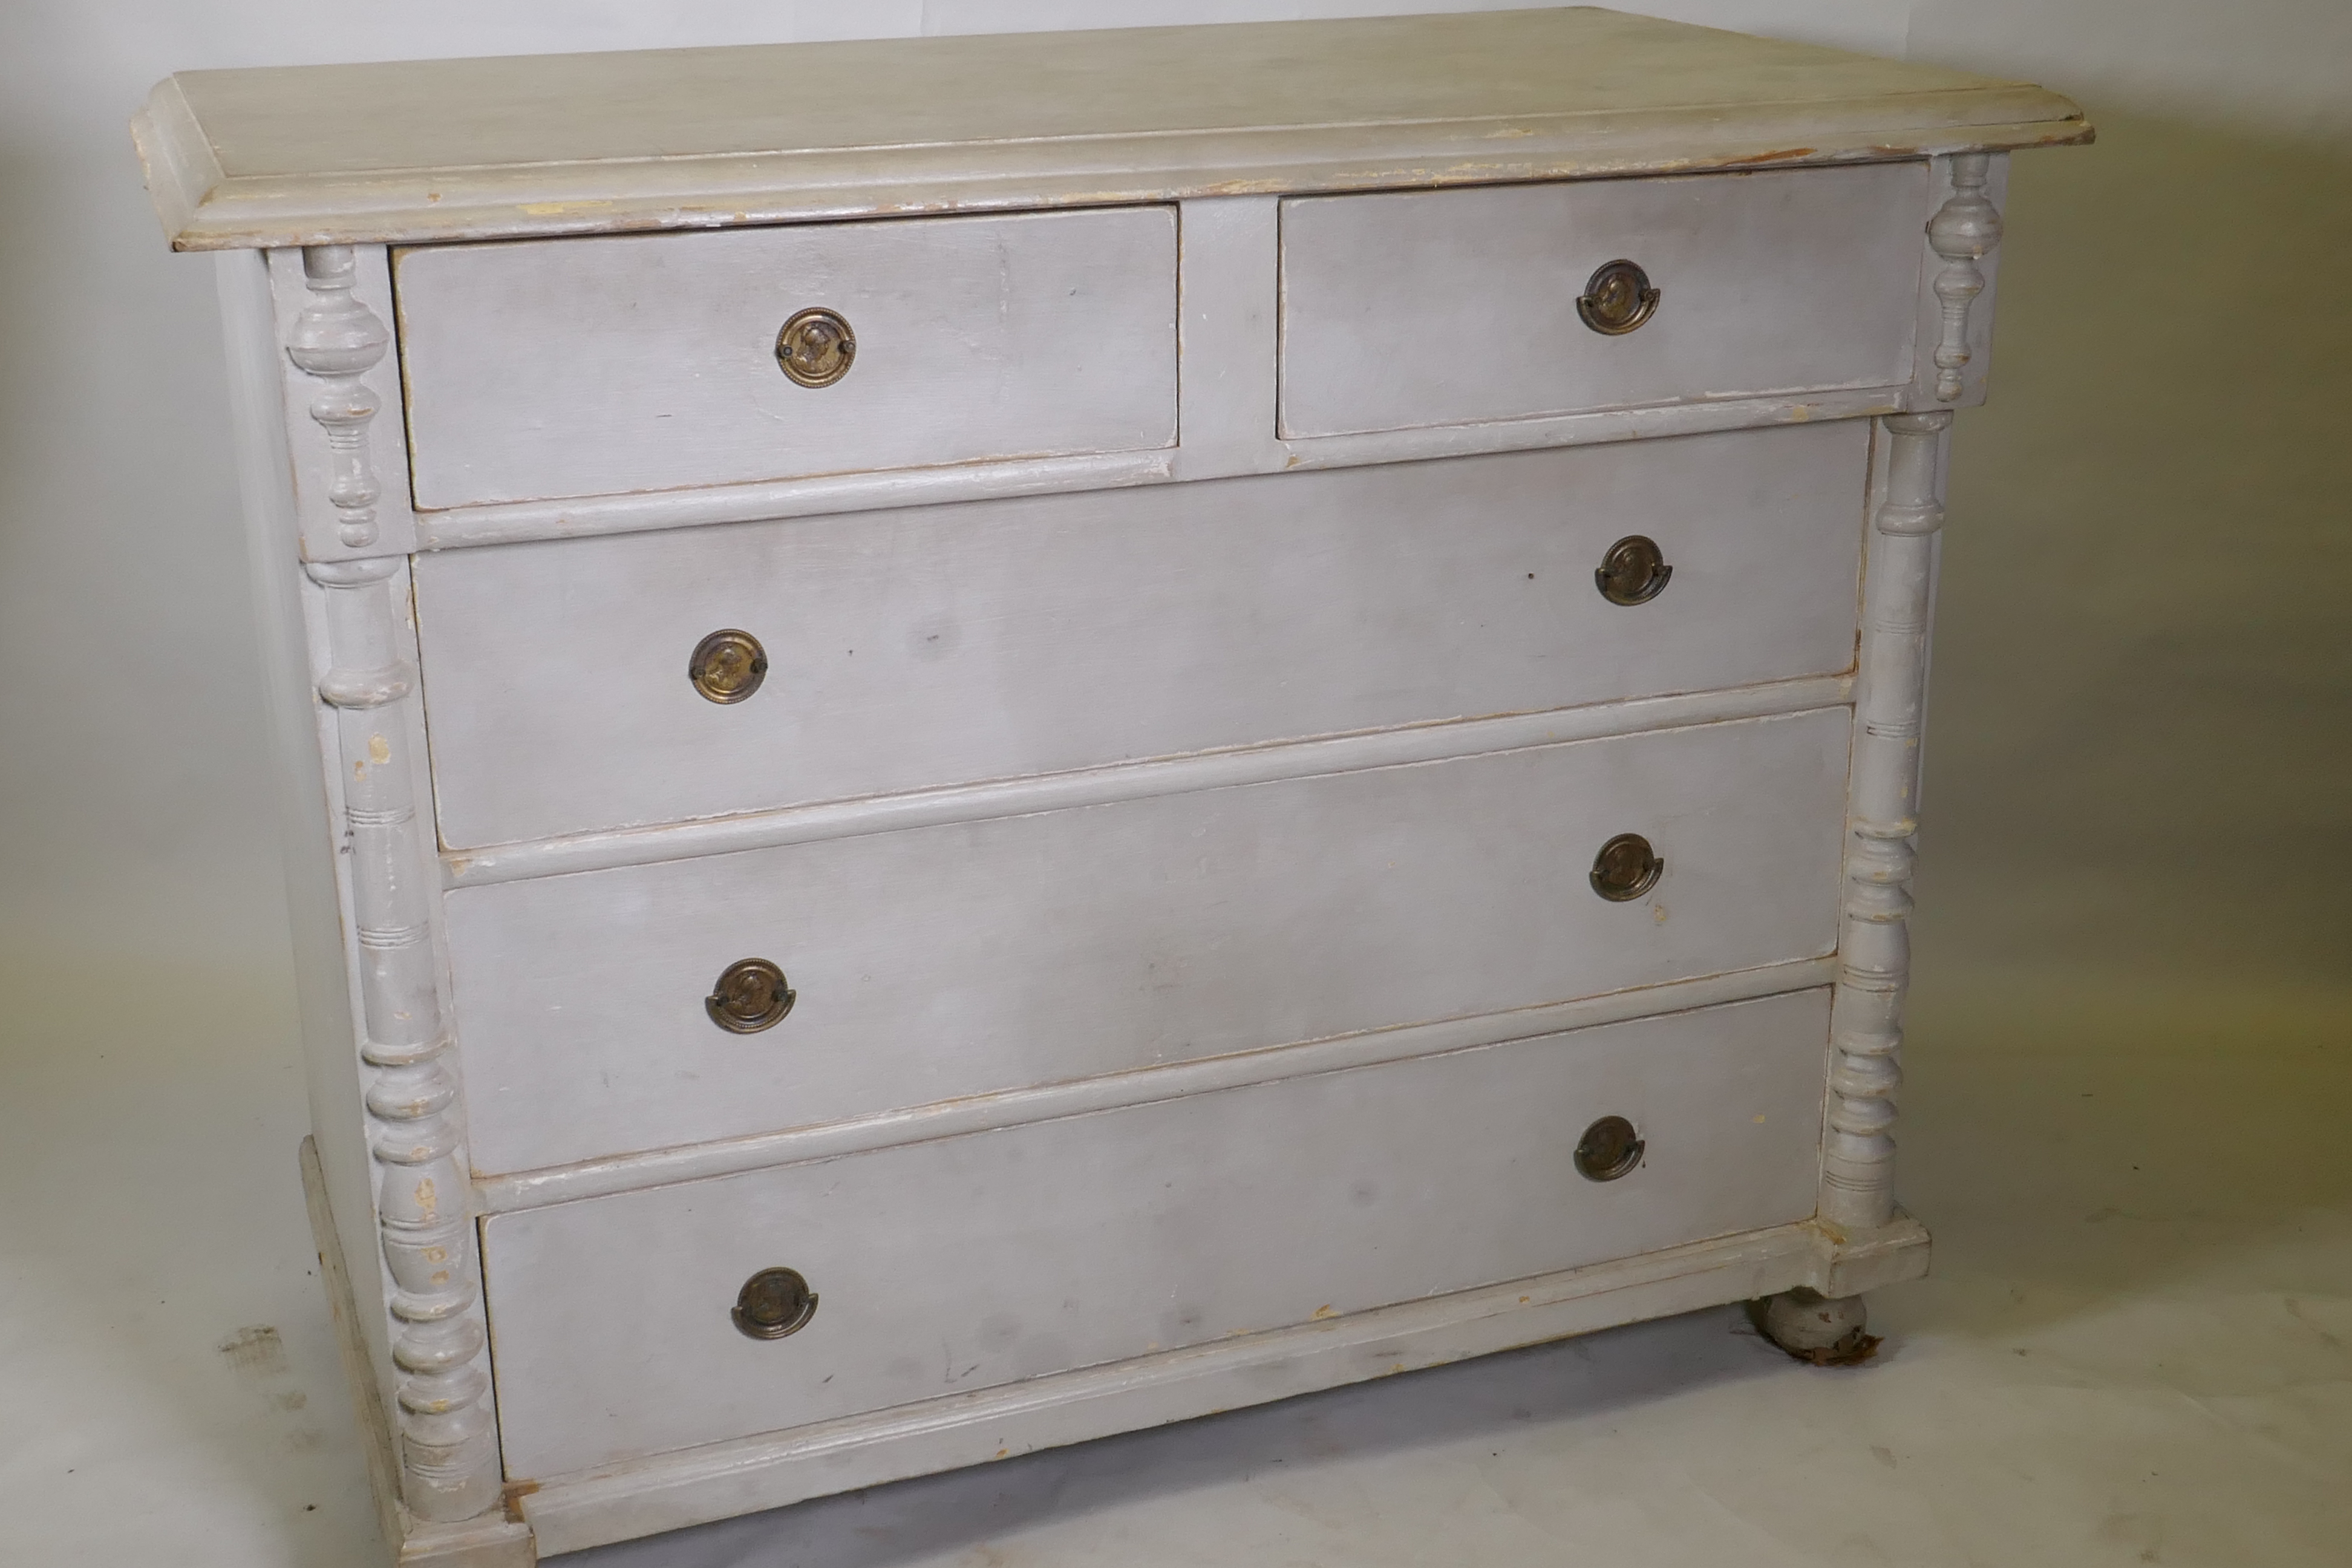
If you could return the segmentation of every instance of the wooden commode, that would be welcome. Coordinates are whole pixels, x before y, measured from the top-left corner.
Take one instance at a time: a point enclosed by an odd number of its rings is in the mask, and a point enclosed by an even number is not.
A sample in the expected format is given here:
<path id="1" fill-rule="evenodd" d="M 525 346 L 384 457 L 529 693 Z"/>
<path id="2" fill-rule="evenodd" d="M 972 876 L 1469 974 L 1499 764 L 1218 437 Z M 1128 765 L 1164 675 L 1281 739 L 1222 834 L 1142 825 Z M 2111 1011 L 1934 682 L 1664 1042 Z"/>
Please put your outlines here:
<path id="1" fill-rule="evenodd" d="M 1946 433 L 1982 396 L 2008 151 L 2089 140 L 2076 108 L 2044 89 L 1588 9 L 187 74 L 157 88 L 135 131 L 171 243 L 217 260 L 259 604 L 272 651 L 314 1135 L 303 1152 L 314 1220 L 398 1562 L 486 1568 L 1641 1319 L 1748 1299 L 1798 1351 L 1861 1333 L 1860 1292 L 1925 1270 L 1928 1238 L 1891 1189 L 1920 717 Z"/>

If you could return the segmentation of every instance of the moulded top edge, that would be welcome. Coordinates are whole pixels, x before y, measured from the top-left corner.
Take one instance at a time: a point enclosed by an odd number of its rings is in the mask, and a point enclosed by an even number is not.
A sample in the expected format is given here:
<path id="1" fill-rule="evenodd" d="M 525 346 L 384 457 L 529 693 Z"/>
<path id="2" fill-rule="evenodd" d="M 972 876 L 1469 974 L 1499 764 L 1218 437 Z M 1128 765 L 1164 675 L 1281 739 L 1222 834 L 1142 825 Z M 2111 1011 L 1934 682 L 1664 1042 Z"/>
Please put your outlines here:
<path id="1" fill-rule="evenodd" d="M 2075 105 L 2038 87 L 1593 9 L 1577 9 L 194 72 L 161 83 L 132 126 L 160 216 L 178 249 L 400 242 L 805 220 L 839 216 L 1738 167 L 2052 144 L 2090 137 Z"/>

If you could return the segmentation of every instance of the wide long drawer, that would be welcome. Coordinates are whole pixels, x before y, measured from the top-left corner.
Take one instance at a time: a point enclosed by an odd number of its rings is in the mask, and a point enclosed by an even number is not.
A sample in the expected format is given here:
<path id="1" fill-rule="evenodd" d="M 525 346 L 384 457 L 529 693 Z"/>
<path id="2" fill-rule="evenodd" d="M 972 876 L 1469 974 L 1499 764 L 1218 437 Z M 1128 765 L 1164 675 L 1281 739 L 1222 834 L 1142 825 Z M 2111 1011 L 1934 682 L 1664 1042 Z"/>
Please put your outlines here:
<path id="1" fill-rule="evenodd" d="M 455 890 L 446 902 L 473 1162 L 501 1173 L 820 1123 L 975 1094 L 1423 1021 L 1473 1016 L 1822 954 L 1834 947 L 1849 710 L 1837 709 Z M 776 964 L 796 1000 L 771 1027 L 737 1034 L 713 1017 L 722 972 L 746 959 Z M 1654 885 L 1626 902 L 1603 899 L 1591 881 L 1597 852 L 1622 834 L 1643 835 L 1664 865 Z"/>
<path id="2" fill-rule="evenodd" d="M 1282 205 L 1280 422 L 1285 436 L 1303 437 L 1505 419 L 1759 394 L 1889 385 L 1908 381 L 1927 211 L 1927 164 L 1914 161 L 1864 166 L 1290 199 Z"/>
<path id="3" fill-rule="evenodd" d="M 415 502 L 421 508 L 602 494 L 1031 456 L 1164 447 L 1175 440 L 1175 213 L 1165 206 L 426 247 L 396 253 L 395 271 Z"/>
<path id="4" fill-rule="evenodd" d="M 1852 664 L 1869 429 L 1853 423 L 655 534 L 447 552 L 418 558 L 415 584 L 441 835 L 456 847 L 1058 770 L 1277 739 L 1738 685 L 1840 670 Z M 765 675 L 740 700 L 711 701 L 690 678 L 697 647 L 730 630 L 760 645 Z M 1613 545 L 1631 535 L 1654 541 L 1670 574 L 1654 597 L 1613 604 L 1594 577 Z"/>
<path id="5" fill-rule="evenodd" d="M 1826 1052 L 1827 993 L 1816 991 L 492 1217 L 483 1233 L 503 1451 L 509 1477 L 531 1478 L 881 1408 L 1796 1221 L 1813 1212 Z M 787 1338 L 750 1338 L 730 1317 L 749 1278 L 769 1268 L 795 1269 L 817 1296 L 814 1315 Z M 1574 1152 L 1588 1125 L 1622 1116 L 1643 1142 L 1638 1165 L 1612 1180 L 1580 1173 Z"/>

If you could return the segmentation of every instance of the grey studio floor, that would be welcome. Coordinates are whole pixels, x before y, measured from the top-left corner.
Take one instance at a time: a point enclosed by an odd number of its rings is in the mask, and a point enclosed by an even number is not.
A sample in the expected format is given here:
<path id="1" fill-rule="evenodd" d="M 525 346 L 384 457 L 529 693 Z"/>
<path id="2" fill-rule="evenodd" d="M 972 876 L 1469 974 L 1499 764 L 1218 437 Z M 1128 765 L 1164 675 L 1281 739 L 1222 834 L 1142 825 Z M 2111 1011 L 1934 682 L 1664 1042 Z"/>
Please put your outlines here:
<path id="1" fill-rule="evenodd" d="M 1735 1309 L 1713 1310 L 565 1558 L 581 1568 L 1091 1568 L 1777 1564 L 2346 1564 L 2352 1555 L 2352 511 L 2351 158 L 2160 120 L 2105 117 L 2099 148 L 2018 160 L 1991 405 L 1960 419 L 1943 579 L 1902 1142 L 1902 1195 L 1937 1233 L 1934 1275 L 1874 1299 L 1882 1354 L 1849 1371 L 1801 1367 L 1755 1337 Z M 7 904 L 0 985 L 0 1562 L 253 1568 L 373 1562 L 373 1519 L 294 1173 L 303 1113 L 274 868 L 263 858 L 182 863 L 137 828 L 124 846 L 92 833 L 86 910 Z"/>

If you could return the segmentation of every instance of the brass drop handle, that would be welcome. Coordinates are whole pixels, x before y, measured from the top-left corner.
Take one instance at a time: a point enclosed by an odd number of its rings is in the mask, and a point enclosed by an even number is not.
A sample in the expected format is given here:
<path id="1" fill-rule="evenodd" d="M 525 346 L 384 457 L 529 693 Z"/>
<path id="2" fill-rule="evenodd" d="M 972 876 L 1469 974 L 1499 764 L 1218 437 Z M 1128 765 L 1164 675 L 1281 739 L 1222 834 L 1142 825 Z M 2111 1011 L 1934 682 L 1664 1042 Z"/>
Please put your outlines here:
<path id="1" fill-rule="evenodd" d="M 732 628 L 713 632 L 700 640 L 690 656 L 688 675 L 696 691 L 711 702 L 724 705 L 744 701 L 761 687 L 768 669 L 768 660 L 761 643 L 748 632 Z"/>
<path id="2" fill-rule="evenodd" d="M 1656 598 L 1672 576 L 1673 567 L 1665 562 L 1658 545 L 1649 538 L 1636 535 L 1621 539 L 1610 547 L 1594 574 L 1597 587 L 1606 600 L 1619 605 L 1637 605 Z"/>
<path id="3" fill-rule="evenodd" d="M 838 383 L 850 370 L 857 348 L 855 335 L 845 317 L 826 308 L 810 308 L 798 311 L 784 323 L 777 336 L 774 352 L 780 368 L 794 383 L 803 387 L 821 388 Z"/>
<path id="4" fill-rule="evenodd" d="M 738 1330 L 748 1337 L 760 1340 L 777 1340 L 793 1334 L 807 1325 L 816 1311 L 819 1299 L 799 1270 L 779 1267 L 762 1269 L 750 1277 L 742 1286 L 730 1317 Z"/>
<path id="5" fill-rule="evenodd" d="M 1605 335 L 1622 335 L 1633 331 L 1651 319 L 1662 298 L 1662 290 L 1651 285 L 1645 270 L 1629 259 L 1621 258 L 1606 262 L 1592 274 L 1577 303 L 1580 316 L 1589 329 Z"/>
<path id="6" fill-rule="evenodd" d="M 771 1028 L 791 1012 L 797 996 L 779 966 L 765 959 L 752 958 L 737 961 L 723 971 L 704 1004 L 709 1018 L 730 1033 L 750 1034 Z"/>
<path id="7" fill-rule="evenodd" d="M 1663 872 L 1664 861 L 1641 834 L 1620 834 L 1606 842 L 1596 856 L 1588 877 L 1594 891 L 1607 900 L 1623 902 L 1640 899 L 1655 886 Z"/>
<path id="8" fill-rule="evenodd" d="M 1593 1182 L 1612 1182 L 1631 1173 L 1641 1163 L 1646 1146 L 1632 1121 L 1622 1116 L 1612 1115 L 1598 1119 L 1588 1127 L 1575 1148 L 1573 1161 L 1580 1174 Z"/>

